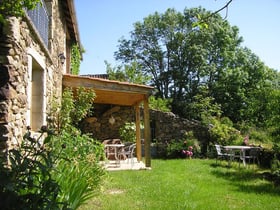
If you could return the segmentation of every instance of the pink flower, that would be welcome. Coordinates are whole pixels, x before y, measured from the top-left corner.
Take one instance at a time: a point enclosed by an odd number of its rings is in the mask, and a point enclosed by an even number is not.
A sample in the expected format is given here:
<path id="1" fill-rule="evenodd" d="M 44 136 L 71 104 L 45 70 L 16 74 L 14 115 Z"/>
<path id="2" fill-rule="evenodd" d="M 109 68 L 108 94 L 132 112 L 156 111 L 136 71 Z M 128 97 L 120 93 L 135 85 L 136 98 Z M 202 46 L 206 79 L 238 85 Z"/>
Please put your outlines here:
<path id="1" fill-rule="evenodd" d="M 187 151 L 186 155 L 187 153 L 187 156 L 191 157 L 193 155 L 192 151 Z"/>

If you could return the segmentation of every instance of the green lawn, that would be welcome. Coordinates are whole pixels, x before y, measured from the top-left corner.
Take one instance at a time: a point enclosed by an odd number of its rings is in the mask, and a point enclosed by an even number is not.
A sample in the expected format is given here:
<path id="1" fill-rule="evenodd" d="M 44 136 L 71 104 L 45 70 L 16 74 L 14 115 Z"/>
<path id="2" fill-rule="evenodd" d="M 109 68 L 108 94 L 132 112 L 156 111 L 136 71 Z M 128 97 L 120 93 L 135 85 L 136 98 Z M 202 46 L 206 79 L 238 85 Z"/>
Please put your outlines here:
<path id="1" fill-rule="evenodd" d="M 187 160 L 180 159 L 176 160 L 152 160 L 152 170 L 132 171 L 123 171 L 109 172 L 101 194 L 89 201 L 87 205 L 82 206 L 81 210 L 105 209 L 108 210 L 126 210 L 130 209 L 137 210 L 172 210 L 199 209 L 204 210 L 209 209 L 213 210 L 238 209 L 265 209 L 273 210 L 280 209 L 280 187 L 274 187 L 272 183 L 264 179 L 263 172 L 255 167 L 245 168 L 242 166 L 238 169 L 238 164 L 233 164 L 231 168 L 228 168 L 226 162 L 218 162 L 217 166 L 215 160 L 185 159 Z"/>

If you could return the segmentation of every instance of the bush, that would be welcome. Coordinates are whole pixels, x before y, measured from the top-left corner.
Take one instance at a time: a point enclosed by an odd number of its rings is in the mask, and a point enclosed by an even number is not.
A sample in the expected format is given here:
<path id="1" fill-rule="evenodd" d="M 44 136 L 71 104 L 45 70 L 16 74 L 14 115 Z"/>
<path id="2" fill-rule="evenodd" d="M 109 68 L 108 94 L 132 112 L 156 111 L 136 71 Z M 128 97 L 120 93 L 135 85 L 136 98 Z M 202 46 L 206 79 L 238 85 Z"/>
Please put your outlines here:
<path id="1" fill-rule="evenodd" d="M 65 209 L 76 209 L 97 193 L 103 179 L 102 178 L 105 174 L 105 170 L 100 166 L 99 161 L 104 156 L 103 147 L 100 143 L 86 135 L 81 135 L 76 129 L 74 135 L 64 131 L 60 134 L 56 136 L 49 134 L 46 138 L 44 134 L 47 130 L 43 127 L 40 137 L 37 139 L 31 137 L 30 131 L 25 135 L 20 147 L 10 150 L 6 156 L 1 156 L 0 181 L 0 194 L 1 200 L 0 205 L 0 209 L 44 209 L 48 210 Z"/>
<path id="2" fill-rule="evenodd" d="M 97 193 L 102 182 L 102 178 L 105 174 L 105 171 L 99 163 L 100 159 L 104 159 L 104 149 L 101 143 L 84 134 L 82 135 L 79 131 L 72 127 L 72 133 L 62 131 L 61 134 L 55 137 L 52 145 L 56 154 L 60 157 L 53 175 L 55 179 L 61 187 L 61 190 L 58 195 L 60 201 L 67 201 L 69 209 L 76 209 Z M 63 148 L 62 150 L 58 148 Z"/>
<path id="3" fill-rule="evenodd" d="M 119 130 L 120 137 L 121 137 L 124 142 L 136 142 L 136 126 L 134 122 L 126 122 Z"/>
<path id="4" fill-rule="evenodd" d="M 200 146 L 197 139 L 194 137 L 192 132 L 187 132 L 186 135 L 185 139 L 179 140 L 172 140 L 167 146 L 167 152 L 166 157 L 169 158 L 185 158 L 190 155 L 186 154 L 189 152 L 187 151 L 192 152 L 191 156 L 195 157 L 199 157 L 200 155 Z"/>
<path id="5" fill-rule="evenodd" d="M 154 96 L 150 96 L 149 99 L 149 107 L 152 109 L 159 110 L 163 112 L 169 112 L 172 110 L 170 109 L 172 100 L 171 99 L 167 99 L 157 98 Z"/>
<path id="6" fill-rule="evenodd" d="M 7 156 L 1 156 L 0 177 L 0 196 L 1 200 L 0 205 L 0 209 L 49 209 L 63 209 L 64 205 L 64 200 L 58 201 L 58 196 L 60 189 L 60 187 L 52 175 L 52 174 L 55 169 L 55 157 L 51 150 L 47 148 L 48 144 L 51 139 L 51 135 L 44 139 L 44 145 L 39 143 L 45 131 L 43 128 L 39 139 L 32 138 L 30 131 L 25 135 L 21 145 L 17 148 L 12 149 L 8 151 Z"/>
<path id="7" fill-rule="evenodd" d="M 54 106 L 49 119 L 58 119 L 50 121 L 50 124 L 56 132 L 56 136 L 51 133 L 46 137 L 42 135 L 47 132 L 46 125 L 42 127 L 41 136 L 37 139 L 32 138 L 30 131 L 25 135 L 21 147 L 10 150 L 6 155 L 0 157 L 1 162 L 0 175 L 0 209 L 26 209 L 37 210 L 76 209 L 92 197 L 99 188 L 105 171 L 99 163 L 100 159 L 104 158 L 104 148 L 99 142 L 80 132 L 76 127 L 81 119 L 86 116 L 91 107 L 94 96 L 94 92 L 88 92 L 80 88 L 77 92 L 77 100 L 74 100 L 71 90 L 66 90 L 63 95 L 62 107 Z"/>
<path id="8" fill-rule="evenodd" d="M 211 125 L 209 130 L 211 142 L 214 143 L 216 143 L 222 145 L 237 144 L 235 143 L 240 144 L 242 141 L 242 136 L 241 136 L 239 131 L 233 127 L 231 121 L 227 118 L 217 119 L 219 118 L 212 118 L 211 121 Z"/>
<path id="9" fill-rule="evenodd" d="M 274 156 L 272 162 L 271 169 L 272 173 L 275 177 L 275 181 L 274 179 L 276 185 L 280 185 L 280 144 L 276 144 L 276 142 L 273 147 L 274 153 L 275 151 Z"/>

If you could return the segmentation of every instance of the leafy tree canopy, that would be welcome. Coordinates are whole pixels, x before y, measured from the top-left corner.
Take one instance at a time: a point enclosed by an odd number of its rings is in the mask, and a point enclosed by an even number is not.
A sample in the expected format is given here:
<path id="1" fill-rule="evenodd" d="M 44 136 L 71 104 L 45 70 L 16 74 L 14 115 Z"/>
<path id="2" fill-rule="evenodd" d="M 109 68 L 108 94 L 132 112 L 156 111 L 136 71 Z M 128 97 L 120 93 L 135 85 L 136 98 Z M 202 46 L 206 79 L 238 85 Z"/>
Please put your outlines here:
<path id="1" fill-rule="evenodd" d="M 233 122 L 244 120 L 249 116 L 247 111 L 249 106 L 252 106 L 258 90 L 263 90 L 263 87 L 270 87 L 271 79 L 274 71 L 265 66 L 256 55 L 248 49 L 241 46 L 242 39 L 239 35 L 239 31 L 236 26 L 232 26 L 218 14 L 209 12 L 200 7 L 198 8 L 185 9 L 182 13 L 178 12 L 174 9 L 168 9 L 164 14 L 155 13 L 134 24 L 134 29 L 131 33 L 130 39 L 121 38 L 119 41 L 119 48 L 115 55 L 116 59 L 128 65 L 136 62 L 141 68 L 142 74 L 152 77 L 148 83 L 156 88 L 156 96 L 165 99 L 172 98 L 172 111 L 184 117 L 196 119 L 200 119 L 202 116 L 197 114 L 198 102 L 198 97 L 209 98 L 209 102 L 208 106 L 220 107 L 219 113 L 229 117 Z M 201 27 L 201 20 L 207 19 L 207 26 Z M 255 110 L 258 107 L 250 107 Z M 255 120 L 260 120 L 260 116 Z"/>
<path id="2" fill-rule="evenodd" d="M 112 67 L 108 62 L 105 62 L 106 66 L 106 70 L 110 80 L 115 80 L 133 83 L 136 84 L 146 84 L 150 79 L 150 77 L 143 74 L 143 73 L 141 70 L 141 66 L 136 63 L 137 62 L 132 62 L 132 63 L 128 65 Z"/>

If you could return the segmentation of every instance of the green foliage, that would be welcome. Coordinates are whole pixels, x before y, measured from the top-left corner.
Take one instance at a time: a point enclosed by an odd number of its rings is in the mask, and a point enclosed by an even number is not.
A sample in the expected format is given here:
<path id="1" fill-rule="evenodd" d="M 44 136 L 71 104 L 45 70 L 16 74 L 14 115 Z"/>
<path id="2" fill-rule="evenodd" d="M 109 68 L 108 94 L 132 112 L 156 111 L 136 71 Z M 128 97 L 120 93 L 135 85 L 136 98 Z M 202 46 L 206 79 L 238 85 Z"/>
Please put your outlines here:
<path id="1" fill-rule="evenodd" d="M 6 156 L 1 156 L 0 181 L 0 195 L 1 199 L 0 206 L 1 209 L 31 209 L 35 210 L 39 209 L 43 209 L 47 210 L 52 209 L 63 209 L 65 202 L 65 200 L 58 201 L 58 195 L 60 191 L 60 187 L 54 178 L 52 174 L 55 170 L 56 158 L 49 147 L 49 144 L 52 139 L 51 135 L 44 139 L 44 135 L 46 131 L 46 127 L 42 127 L 40 136 L 36 138 L 31 137 L 30 131 L 25 135 L 20 147 L 9 150 L 7 156 L 9 165 L 7 165 Z"/>
<path id="2" fill-rule="evenodd" d="M 89 172 L 92 176 L 91 170 L 95 171 L 94 170 L 94 169 L 90 167 L 78 167 L 80 166 L 74 164 L 60 163 L 60 165 L 58 165 L 58 175 L 56 178 L 61 188 L 62 193 L 59 194 L 59 200 L 67 200 L 69 203 L 68 209 L 77 209 L 88 200 L 93 197 L 94 193 L 92 189 L 88 187 L 88 182 L 87 178 L 89 177 Z"/>
<path id="3" fill-rule="evenodd" d="M 118 66 L 113 68 L 109 63 L 105 62 L 106 66 L 106 70 L 110 80 L 114 80 L 128 82 L 136 84 L 146 84 L 150 79 L 151 78 L 147 76 L 142 73 L 141 69 L 141 65 L 140 65 L 135 62 L 130 63 L 132 64 L 122 66 Z"/>
<path id="4" fill-rule="evenodd" d="M 210 120 L 213 116 L 218 116 L 218 117 L 222 115 L 221 107 L 219 104 L 215 103 L 215 101 L 213 97 L 208 96 L 208 93 L 207 88 L 203 87 L 199 88 L 202 89 L 206 89 L 203 91 L 201 91 L 201 93 L 196 95 L 193 97 L 193 101 L 190 107 L 192 111 L 193 109 L 193 113 L 190 113 L 189 116 L 190 119 L 196 119 L 200 120 L 206 125 L 208 125 Z"/>
<path id="5" fill-rule="evenodd" d="M 269 130 L 257 128 L 251 128 L 249 131 L 249 137 L 250 135 L 249 142 L 250 144 L 259 145 L 261 145 L 267 143 L 272 142 L 272 140 L 268 131 Z"/>
<path id="6" fill-rule="evenodd" d="M 71 112 L 72 114 L 75 110 L 75 107 L 73 97 L 74 99 L 73 93 L 70 88 L 66 88 L 63 92 L 61 104 L 61 106 L 55 107 L 54 113 L 50 113 L 53 115 L 55 115 L 55 117 L 53 117 L 59 121 L 57 123 L 59 130 L 60 133 L 61 129 L 67 129 L 68 126 L 72 124 Z"/>
<path id="7" fill-rule="evenodd" d="M 148 16 L 134 24 L 134 28 L 129 39 L 120 39 L 119 49 L 115 54 L 116 59 L 128 65 L 136 62 L 143 74 L 151 77 L 149 83 L 156 88 L 156 98 L 172 99 L 171 108 L 172 112 L 182 117 L 199 120 L 215 116 L 228 116 L 234 123 L 241 122 L 248 122 L 260 126 L 265 126 L 277 120 L 279 103 L 278 96 L 279 84 L 279 73 L 265 66 L 263 62 L 249 49 L 241 46 L 242 39 L 236 26 L 232 26 L 218 14 L 199 8 L 186 9 L 181 13 L 171 8 L 161 14 L 157 12 Z"/>
<path id="8" fill-rule="evenodd" d="M 279 143 L 275 143 L 273 147 L 274 155 L 274 157 L 271 164 L 271 171 L 272 173 L 275 177 L 275 181 L 276 185 L 280 186 L 280 145 Z"/>
<path id="9" fill-rule="evenodd" d="M 185 151 L 189 150 L 189 147 L 192 147 L 193 156 L 195 157 L 199 157 L 200 155 L 201 150 L 200 147 L 198 140 L 194 137 L 193 132 L 189 131 L 191 132 L 186 133 L 185 138 L 180 140 L 172 140 L 168 143 L 166 153 L 167 151 L 166 157 L 169 158 L 177 158 L 181 157 L 184 158 L 186 157 L 184 153 L 181 151 L 185 150 Z"/>
<path id="10" fill-rule="evenodd" d="M 101 143 L 91 138 L 86 135 L 81 135 L 77 129 L 75 132 L 71 133 L 63 131 L 60 135 L 55 138 L 53 142 L 53 148 L 55 148 L 55 153 L 60 155 L 60 159 L 57 165 L 56 170 L 53 175 L 60 186 L 61 190 L 58 196 L 59 201 L 67 200 L 69 209 L 77 209 L 80 205 L 84 204 L 87 200 L 91 198 L 100 190 L 100 186 L 102 182 L 102 179 L 105 174 L 104 169 L 100 166 L 99 161 L 100 159 L 104 159 L 104 149 Z M 63 147 L 63 150 L 57 149 Z"/>
<path id="11" fill-rule="evenodd" d="M 72 122 L 74 125 L 78 125 L 79 122 L 89 114 L 90 114 L 90 110 L 92 106 L 94 99 L 96 96 L 93 90 L 87 90 L 83 87 L 81 87 L 77 89 L 76 96 L 74 100 L 74 105 L 75 109 L 71 110 L 70 114 L 71 116 Z M 62 108 L 63 110 L 63 107 Z"/>
<path id="12" fill-rule="evenodd" d="M 93 196 L 99 190 L 105 171 L 99 163 L 99 160 L 104 159 L 104 149 L 101 143 L 91 138 L 87 134 L 82 134 L 78 127 L 79 123 L 90 111 L 95 95 L 93 91 L 88 91 L 83 88 L 77 88 L 74 93 L 71 88 L 66 88 L 63 93 L 61 106 L 57 105 L 53 105 L 53 116 L 57 116 L 59 128 L 57 136 L 53 139 L 52 144 L 53 152 L 60 157 L 56 166 L 56 169 L 53 173 L 53 175 L 60 186 L 61 190 L 58 195 L 59 201 L 67 200 L 67 207 L 71 209 L 76 209 Z"/>
<path id="13" fill-rule="evenodd" d="M 81 87 L 76 90 L 75 95 L 75 97 L 73 91 L 71 88 L 66 88 L 63 92 L 62 101 L 61 106 L 57 105 L 53 105 L 52 113 L 49 114 L 53 116 L 53 118 L 59 120 L 54 124 L 58 125 L 58 126 L 59 133 L 62 129 L 71 131 L 73 126 L 77 128 L 80 121 L 89 114 L 95 97 L 95 94 L 93 90 L 87 91 L 85 88 Z"/>
<path id="14" fill-rule="evenodd" d="M 265 114 L 266 118 L 266 125 L 269 126 L 270 129 L 269 130 L 274 143 L 279 143 L 280 141 L 280 126 L 279 128 L 280 120 L 280 96 L 280 90 L 278 86 L 277 89 L 275 89 L 267 93 L 264 97 L 268 97 L 270 99 L 266 101 L 267 111 Z M 280 79 L 278 76 L 278 81 L 280 81 Z"/>
<path id="15" fill-rule="evenodd" d="M 232 127 L 232 122 L 227 118 L 228 119 L 222 118 L 223 119 L 215 118 L 213 117 L 210 122 L 209 127 L 209 131 L 211 140 L 209 140 L 213 143 L 219 144 L 222 145 L 241 144 L 242 142 L 242 138 L 239 131 Z"/>
<path id="16" fill-rule="evenodd" d="M 5 17 L 12 16 L 17 16 L 15 17 L 23 16 L 24 14 L 24 9 L 31 10 L 35 8 L 37 4 L 41 2 L 40 0 L 1 0 L 0 3 L 0 23 L 2 22 L 3 24 Z"/>
<path id="17" fill-rule="evenodd" d="M 168 9 L 164 14 L 155 13 L 144 18 L 143 22 L 136 22 L 134 25 L 134 31 L 132 31 L 130 40 L 120 39 L 119 51 L 115 53 L 117 59 L 126 63 L 137 62 L 141 67 L 143 74 L 148 75 L 152 78 L 150 82 L 157 90 L 157 97 L 164 98 L 172 98 L 172 111 L 181 116 L 189 116 L 195 112 L 192 105 L 194 95 L 201 94 L 201 86 L 207 86 L 209 90 L 207 97 L 212 97 L 212 88 L 222 72 L 227 70 L 228 64 L 235 51 L 239 46 L 241 40 L 238 36 L 238 28 L 232 27 L 218 15 L 214 15 L 209 22 L 207 27 L 195 30 L 193 28 L 193 24 L 197 22 L 197 17 L 208 17 L 211 13 L 201 8 L 194 8 L 192 9 L 185 9 L 182 14 L 173 9 Z"/>
<path id="18" fill-rule="evenodd" d="M 75 75 L 79 75 L 80 71 L 81 55 L 81 51 L 78 45 L 79 44 L 74 44 L 73 46 L 72 44 L 71 51 L 71 73 Z"/>
<path id="19" fill-rule="evenodd" d="M 165 112 L 169 112 L 171 111 L 170 106 L 170 105 L 172 101 L 171 99 L 167 99 L 157 98 L 154 96 L 150 96 L 149 99 L 149 108 L 152 109 L 159 110 Z"/>
<path id="20" fill-rule="evenodd" d="M 121 137 L 124 142 L 136 142 L 136 126 L 134 122 L 126 122 L 119 130 L 120 137 Z"/>
<path id="21" fill-rule="evenodd" d="M 81 134 L 79 130 L 73 127 L 72 132 L 67 131 L 63 130 L 60 135 L 56 136 L 52 142 L 52 146 L 55 152 L 55 153 L 60 155 L 61 159 L 72 162 L 85 163 L 85 164 L 90 163 L 94 164 L 98 162 L 100 159 L 104 158 L 104 149 L 101 143 L 91 138 L 87 135 L 83 134 Z M 63 150 L 59 149 L 63 146 Z"/>
<path id="22" fill-rule="evenodd" d="M 77 129 L 73 128 L 73 134 L 63 131 L 59 135 L 53 136 L 50 132 L 48 136 L 43 133 L 47 131 L 46 127 L 42 127 L 42 134 L 37 138 L 32 138 L 30 131 L 24 136 L 24 140 L 19 148 L 10 150 L 7 155 L 10 165 L 8 166 L 4 155 L 0 157 L 1 164 L 0 171 L 0 194 L 1 198 L 0 208 L 3 209 L 34 209 L 34 210 L 41 209 L 76 209 L 97 193 L 99 191 L 105 171 L 99 164 L 99 160 L 104 158 L 104 149 L 100 142 L 92 139 L 86 135 L 81 135 Z"/>

